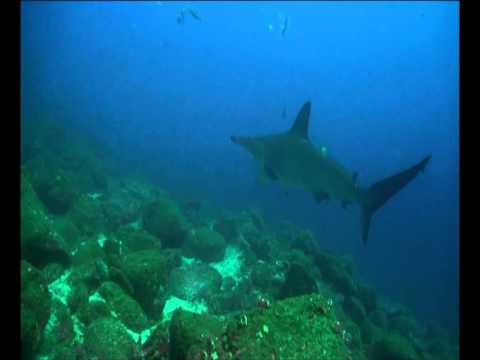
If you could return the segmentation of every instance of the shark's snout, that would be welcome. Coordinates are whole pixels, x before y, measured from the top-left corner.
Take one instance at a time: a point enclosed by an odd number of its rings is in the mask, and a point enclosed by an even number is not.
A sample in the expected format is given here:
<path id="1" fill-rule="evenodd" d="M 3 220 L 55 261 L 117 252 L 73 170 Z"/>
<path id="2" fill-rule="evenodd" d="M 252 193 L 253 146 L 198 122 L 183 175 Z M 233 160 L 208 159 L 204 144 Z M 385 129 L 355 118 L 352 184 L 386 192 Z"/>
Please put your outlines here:
<path id="1" fill-rule="evenodd" d="M 237 136 L 231 136 L 231 141 L 236 144 L 238 144 L 239 140 L 239 137 Z"/>

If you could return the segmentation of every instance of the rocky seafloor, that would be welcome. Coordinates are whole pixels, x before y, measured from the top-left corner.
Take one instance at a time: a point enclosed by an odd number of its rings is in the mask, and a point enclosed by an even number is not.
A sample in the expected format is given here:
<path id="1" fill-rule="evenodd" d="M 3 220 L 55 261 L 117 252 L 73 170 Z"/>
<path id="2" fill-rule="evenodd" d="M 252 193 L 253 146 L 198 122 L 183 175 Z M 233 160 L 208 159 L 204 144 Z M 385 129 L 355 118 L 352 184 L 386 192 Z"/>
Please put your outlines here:
<path id="1" fill-rule="evenodd" d="M 211 210 L 208 204 L 176 199 L 141 176 L 117 170 L 101 152 L 84 138 L 52 123 L 37 127 L 22 149 L 21 188 L 21 331 L 22 359 L 51 360 L 217 359 L 408 360 L 458 360 L 458 340 L 439 327 L 421 324 L 407 308 L 379 295 L 374 288 L 357 277 L 352 259 L 334 255 L 321 247 L 321 242 L 308 231 L 289 224 L 273 225 L 265 223 L 259 211 L 249 209 L 236 214 Z"/>

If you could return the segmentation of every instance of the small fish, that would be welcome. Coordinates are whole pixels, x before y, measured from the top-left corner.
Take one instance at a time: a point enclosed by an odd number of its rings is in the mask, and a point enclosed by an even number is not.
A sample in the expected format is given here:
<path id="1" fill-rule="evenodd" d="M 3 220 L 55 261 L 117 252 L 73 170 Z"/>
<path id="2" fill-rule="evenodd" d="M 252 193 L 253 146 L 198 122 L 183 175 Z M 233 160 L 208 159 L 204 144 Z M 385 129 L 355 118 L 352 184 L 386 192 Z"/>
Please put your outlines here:
<path id="1" fill-rule="evenodd" d="M 169 42 L 167 40 L 163 40 L 161 43 L 161 48 L 169 48 Z"/>
<path id="2" fill-rule="evenodd" d="M 185 21 L 185 14 L 188 13 L 195 19 L 199 21 L 201 21 L 201 19 L 199 15 L 198 16 L 198 12 L 192 9 L 182 9 L 176 20 L 178 24 L 183 24 Z"/>
<path id="3" fill-rule="evenodd" d="M 103 196 L 103 194 L 102 193 L 98 193 L 94 192 L 95 193 L 87 193 L 87 196 L 93 200 L 95 200 Z"/>

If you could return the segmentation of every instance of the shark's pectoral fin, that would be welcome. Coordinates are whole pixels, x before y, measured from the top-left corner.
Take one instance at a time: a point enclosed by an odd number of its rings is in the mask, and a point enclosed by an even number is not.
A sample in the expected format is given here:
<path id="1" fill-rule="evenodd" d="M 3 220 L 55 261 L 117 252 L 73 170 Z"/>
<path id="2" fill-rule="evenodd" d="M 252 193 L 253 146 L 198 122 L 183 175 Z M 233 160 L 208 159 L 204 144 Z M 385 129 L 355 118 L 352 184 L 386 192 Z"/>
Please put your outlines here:
<path id="1" fill-rule="evenodd" d="M 314 198 L 316 201 L 316 202 L 320 203 L 329 199 L 329 197 L 328 193 L 322 192 L 316 192 L 318 193 L 313 193 Z"/>
<path id="2" fill-rule="evenodd" d="M 361 219 L 362 237 L 362 241 L 364 245 L 366 245 L 368 241 L 368 237 L 371 219 L 373 213 L 370 209 L 363 207 L 361 213 Z"/>
<path id="3" fill-rule="evenodd" d="M 276 174 L 273 170 L 273 169 L 265 165 L 261 165 L 259 173 L 257 179 L 260 184 L 266 184 L 272 181 L 278 180 L 278 176 Z"/>
<path id="4" fill-rule="evenodd" d="M 269 183 L 269 179 L 263 171 L 261 172 L 259 172 L 257 178 L 257 182 L 262 185 L 265 185 Z"/>

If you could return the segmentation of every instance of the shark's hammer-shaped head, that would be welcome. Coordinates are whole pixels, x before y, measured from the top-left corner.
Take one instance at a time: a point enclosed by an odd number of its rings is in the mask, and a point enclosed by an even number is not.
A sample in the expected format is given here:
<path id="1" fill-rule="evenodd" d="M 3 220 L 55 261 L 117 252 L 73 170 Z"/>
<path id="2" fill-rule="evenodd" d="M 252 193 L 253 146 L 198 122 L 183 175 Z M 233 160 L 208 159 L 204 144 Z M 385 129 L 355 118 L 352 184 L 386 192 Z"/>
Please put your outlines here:
<path id="1" fill-rule="evenodd" d="M 263 142 L 258 137 L 242 136 L 231 136 L 231 141 L 236 144 L 240 145 L 246 149 L 254 158 L 261 158 L 263 155 L 264 149 Z"/>

